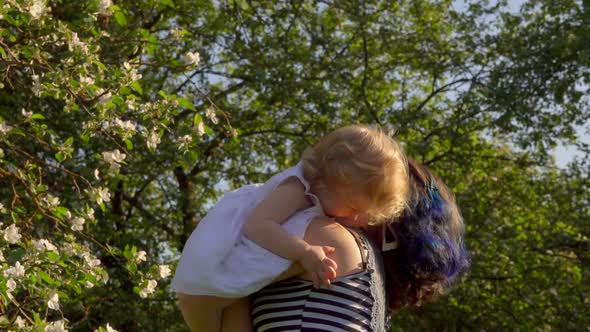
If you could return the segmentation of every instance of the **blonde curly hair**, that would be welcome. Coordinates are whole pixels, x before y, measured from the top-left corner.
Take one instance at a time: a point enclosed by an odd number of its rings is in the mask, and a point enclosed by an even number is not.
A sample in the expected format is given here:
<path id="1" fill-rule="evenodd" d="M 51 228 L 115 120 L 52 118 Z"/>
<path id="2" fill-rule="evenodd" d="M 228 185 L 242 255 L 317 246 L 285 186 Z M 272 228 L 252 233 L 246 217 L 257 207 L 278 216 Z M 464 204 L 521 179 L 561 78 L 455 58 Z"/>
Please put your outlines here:
<path id="1" fill-rule="evenodd" d="M 401 147 L 398 142 L 378 128 L 364 125 L 349 125 L 338 129 L 330 133 L 313 146 L 306 149 L 302 156 L 304 176 L 313 186 L 325 186 L 331 190 L 340 190 L 347 189 L 365 196 L 370 204 L 367 214 L 371 224 L 377 224 L 397 216 L 401 213 L 406 206 L 408 190 L 408 177 L 407 162 Z"/>

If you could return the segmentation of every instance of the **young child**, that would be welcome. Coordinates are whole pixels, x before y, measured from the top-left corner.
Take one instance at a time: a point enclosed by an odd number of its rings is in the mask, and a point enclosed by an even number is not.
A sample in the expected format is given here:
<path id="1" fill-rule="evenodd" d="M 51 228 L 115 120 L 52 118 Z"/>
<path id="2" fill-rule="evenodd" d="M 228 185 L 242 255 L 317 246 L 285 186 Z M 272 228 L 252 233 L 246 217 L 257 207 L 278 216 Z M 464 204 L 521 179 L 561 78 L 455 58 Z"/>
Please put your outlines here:
<path id="1" fill-rule="evenodd" d="M 362 226 L 368 222 L 377 223 L 400 213 L 405 205 L 408 183 L 407 166 L 402 150 L 396 141 L 378 129 L 361 125 L 351 125 L 336 130 L 305 151 L 300 162 L 295 166 L 277 174 L 265 183 L 248 185 L 226 194 L 199 224 L 186 243 L 171 285 L 172 290 L 178 293 L 183 316 L 193 331 L 220 331 L 222 316 L 233 315 L 223 311 L 232 302 L 249 295 L 269 284 L 295 261 L 312 275 L 314 286 L 330 285 L 329 280 L 335 277 L 336 264 L 326 256 L 333 248 L 308 245 L 302 238 L 309 222 L 318 214 L 333 217 L 346 226 Z M 299 211 L 300 216 L 283 224 L 290 216 Z"/>

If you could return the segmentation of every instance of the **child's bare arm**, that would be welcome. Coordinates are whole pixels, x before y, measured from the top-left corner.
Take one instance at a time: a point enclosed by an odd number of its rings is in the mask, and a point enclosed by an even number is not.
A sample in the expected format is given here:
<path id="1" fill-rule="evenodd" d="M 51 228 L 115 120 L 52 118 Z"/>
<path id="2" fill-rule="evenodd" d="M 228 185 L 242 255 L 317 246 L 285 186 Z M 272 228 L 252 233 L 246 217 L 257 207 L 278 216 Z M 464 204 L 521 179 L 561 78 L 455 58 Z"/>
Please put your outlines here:
<path id="1" fill-rule="evenodd" d="M 303 184 L 295 178 L 290 178 L 280 185 L 255 207 L 246 221 L 243 230 L 246 236 L 261 246 L 278 255 L 294 261 L 299 261 L 305 269 L 314 275 L 314 284 L 318 287 L 322 284 L 329 285 L 330 271 L 337 269 L 335 263 L 330 259 L 326 257 L 326 253 L 334 250 L 328 247 L 318 246 L 311 246 L 304 241 L 290 234 L 280 225 L 298 210 L 311 206 L 310 202 L 306 196 Z"/>

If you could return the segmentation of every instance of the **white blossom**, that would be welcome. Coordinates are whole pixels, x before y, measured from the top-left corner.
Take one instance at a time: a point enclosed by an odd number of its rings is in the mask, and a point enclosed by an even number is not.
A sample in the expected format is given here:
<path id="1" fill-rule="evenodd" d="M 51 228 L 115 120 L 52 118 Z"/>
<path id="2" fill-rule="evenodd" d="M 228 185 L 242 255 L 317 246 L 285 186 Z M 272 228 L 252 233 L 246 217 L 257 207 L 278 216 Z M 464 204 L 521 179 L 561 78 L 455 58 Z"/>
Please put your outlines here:
<path id="1" fill-rule="evenodd" d="M 85 284 L 87 288 L 93 288 L 94 286 L 94 284 L 92 282 L 88 281 L 87 280 Z"/>
<path id="2" fill-rule="evenodd" d="M 25 276 L 25 271 L 24 266 L 21 265 L 19 261 L 17 261 L 14 266 L 11 266 L 3 271 L 3 276 L 7 278 L 12 278 L 19 279 Z"/>
<path id="3" fill-rule="evenodd" d="M 106 331 L 109 332 L 119 332 L 113 328 L 107 323 L 106 327 Z"/>
<path id="4" fill-rule="evenodd" d="M 206 116 L 210 119 L 212 123 L 217 124 L 218 122 L 218 120 L 216 116 L 215 111 L 211 108 L 207 108 L 206 111 Z"/>
<path id="5" fill-rule="evenodd" d="M 42 198 L 42 201 L 47 209 L 52 209 L 56 207 L 60 204 L 60 202 L 59 198 L 54 196 L 50 194 L 47 194 L 46 196 Z"/>
<path id="6" fill-rule="evenodd" d="M 203 122 L 200 122 L 197 126 L 196 131 L 197 129 L 197 133 L 199 136 L 203 136 L 205 133 L 205 126 Z"/>
<path id="7" fill-rule="evenodd" d="M 57 247 L 51 243 L 51 242 L 46 239 L 42 239 L 38 240 L 32 240 L 32 244 L 37 251 L 40 252 L 44 252 L 45 250 L 57 252 Z"/>
<path id="8" fill-rule="evenodd" d="M 31 77 L 33 81 L 32 87 L 32 91 L 35 96 L 40 96 L 42 91 L 43 86 L 40 82 L 39 75 L 32 75 Z"/>
<path id="9" fill-rule="evenodd" d="M 110 194 L 107 188 L 101 187 L 100 187 L 93 190 L 92 195 L 93 196 L 95 201 L 100 205 L 104 202 L 109 202 L 110 200 Z"/>
<path id="10" fill-rule="evenodd" d="M 83 230 L 83 226 L 85 222 L 85 219 L 81 217 L 76 217 L 71 220 L 72 225 L 71 228 L 74 231 L 81 231 Z"/>
<path id="11" fill-rule="evenodd" d="M 132 81 L 137 81 L 141 79 L 142 78 L 142 74 L 138 73 L 137 68 L 136 70 L 135 68 L 131 70 L 129 76 Z"/>
<path id="12" fill-rule="evenodd" d="M 46 6 L 45 0 L 34 0 L 30 7 L 28 8 L 29 12 L 34 19 L 38 19 L 42 17 L 46 12 L 51 11 L 49 10 L 51 9 Z"/>
<path id="13" fill-rule="evenodd" d="M 99 170 L 97 169 L 95 169 L 94 172 L 94 177 L 98 180 L 100 180 L 99 174 L 100 174 Z"/>
<path id="14" fill-rule="evenodd" d="M 102 95 L 98 98 L 99 103 L 103 104 L 111 100 L 112 96 L 112 93 L 110 92 L 108 92 Z"/>
<path id="15" fill-rule="evenodd" d="M 18 315 L 13 324 L 18 328 L 24 328 L 26 325 L 26 323 L 24 319 L 23 319 L 19 316 Z"/>
<path id="16" fill-rule="evenodd" d="M 177 39 L 181 37 L 182 30 L 178 28 L 172 28 L 170 31 L 170 35 L 175 39 Z"/>
<path id="17" fill-rule="evenodd" d="M 4 123 L 6 122 L 0 122 L 0 134 L 5 134 L 12 130 L 12 127 L 6 124 Z"/>
<path id="18" fill-rule="evenodd" d="M 76 32 L 72 32 L 72 36 L 69 45 L 69 51 L 73 51 L 78 48 L 82 50 L 84 53 L 88 53 L 88 45 L 80 40 Z"/>
<path id="19" fill-rule="evenodd" d="M 200 56 L 198 52 L 187 52 L 182 58 L 183 62 L 187 64 L 188 65 L 198 65 L 200 61 Z"/>
<path id="20" fill-rule="evenodd" d="M 100 265 L 101 263 L 101 261 L 90 254 L 86 252 L 82 254 L 82 256 L 88 265 L 88 266 L 92 268 Z"/>
<path id="21" fill-rule="evenodd" d="M 42 240 L 32 240 L 31 242 L 36 251 L 40 252 L 44 252 L 46 249 L 45 245 L 40 241 Z"/>
<path id="22" fill-rule="evenodd" d="M 60 305 L 59 304 L 59 297 L 56 291 L 51 291 L 48 298 L 47 305 L 49 309 L 58 310 L 59 310 Z"/>
<path id="23" fill-rule="evenodd" d="M 136 257 L 135 259 L 137 263 L 140 263 L 146 261 L 146 252 L 142 250 L 138 252 L 137 251 Z"/>
<path id="24" fill-rule="evenodd" d="M 110 15 L 111 13 L 110 8 L 113 4 L 112 5 L 112 0 L 99 0 L 98 5 L 98 10 L 100 14 L 105 15 Z"/>
<path id="25" fill-rule="evenodd" d="M 76 254 L 76 251 L 74 247 L 71 243 L 65 243 L 64 245 L 63 243 L 62 249 L 63 253 L 68 256 L 72 256 Z"/>
<path id="26" fill-rule="evenodd" d="M 120 163 L 126 158 L 126 154 L 122 153 L 117 149 L 114 149 L 116 150 L 102 152 L 103 159 L 107 162 L 111 164 Z"/>
<path id="27" fill-rule="evenodd" d="M 157 285 L 157 282 L 154 280 L 148 280 L 147 284 L 145 288 L 141 290 L 139 294 L 141 298 L 146 298 L 146 297 L 154 292 Z"/>
<path id="28" fill-rule="evenodd" d="M 87 215 L 89 219 L 94 220 L 95 216 L 94 215 L 94 209 L 92 208 L 88 208 L 86 212 L 86 216 Z"/>
<path id="29" fill-rule="evenodd" d="M 169 266 L 167 265 L 160 265 L 159 268 L 159 273 L 161 278 L 166 278 L 171 275 L 171 271 Z"/>
<path id="30" fill-rule="evenodd" d="M 2 251 L 0 251 L 0 263 L 5 262 L 5 258 Z"/>
<path id="31" fill-rule="evenodd" d="M 230 134 L 232 137 L 236 137 L 238 136 L 238 132 L 235 128 L 231 128 L 230 130 Z"/>
<path id="32" fill-rule="evenodd" d="M 4 230 L 4 238 L 8 243 L 13 244 L 17 243 L 20 239 L 22 237 L 19 232 L 19 228 L 14 224 L 11 224 L 9 227 Z"/>
<path id="33" fill-rule="evenodd" d="M 31 118 L 33 114 L 33 112 L 32 111 L 28 111 L 24 108 L 22 108 L 21 112 L 24 117 L 27 118 Z"/>
<path id="34" fill-rule="evenodd" d="M 94 79 L 90 78 L 92 77 L 80 76 L 80 82 L 88 85 L 94 84 Z"/>
<path id="35" fill-rule="evenodd" d="M 126 104 L 128 109 L 134 111 L 136 107 L 136 103 L 135 99 L 130 98 L 126 100 Z"/>
<path id="36" fill-rule="evenodd" d="M 69 331 L 65 328 L 65 321 L 63 320 L 58 320 L 60 321 L 56 321 L 52 322 L 46 326 L 44 331 L 47 332 L 65 332 Z"/>
<path id="37" fill-rule="evenodd" d="M 6 285 L 7 289 L 11 292 L 15 290 L 17 286 L 17 283 L 12 279 L 8 279 L 6 283 Z"/>
<path id="38" fill-rule="evenodd" d="M 153 149 L 155 149 L 160 142 L 160 138 L 157 132 L 153 130 L 150 133 L 148 136 L 147 143 L 148 148 Z"/>
<path id="39" fill-rule="evenodd" d="M 114 121 L 115 125 L 124 130 L 129 132 L 133 132 L 136 131 L 136 126 L 130 121 L 123 121 L 119 119 L 115 119 Z M 129 99 L 126 101 L 134 103 L 135 102 L 133 99 Z"/>
<path id="40" fill-rule="evenodd" d="M 179 140 L 180 144 L 179 149 L 182 149 L 188 146 L 192 141 L 192 136 L 190 135 L 185 135 L 179 138 Z"/>

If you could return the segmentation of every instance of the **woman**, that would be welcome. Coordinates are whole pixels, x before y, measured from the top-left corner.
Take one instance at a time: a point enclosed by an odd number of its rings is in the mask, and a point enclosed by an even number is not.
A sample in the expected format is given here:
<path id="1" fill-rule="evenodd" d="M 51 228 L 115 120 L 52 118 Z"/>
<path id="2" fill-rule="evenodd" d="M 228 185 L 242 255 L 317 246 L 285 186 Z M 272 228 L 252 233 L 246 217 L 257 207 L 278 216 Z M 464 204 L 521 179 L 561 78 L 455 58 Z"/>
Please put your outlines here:
<path id="1" fill-rule="evenodd" d="M 347 331 L 386 331 L 386 318 L 391 313 L 405 306 L 416 306 L 434 299 L 449 289 L 457 278 L 469 265 L 463 239 L 464 228 L 461 216 L 453 195 L 445 185 L 425 167 L 410 159 L 409 164 L 411 187 L 410 204 L 401 217 L 384 227 L 367 229 L 362 232 L 347 229 L 328 219 L 311 223 L 305 234 L 305 240 L 312 244 L 333 246 L 336 250 L 331 257 L 338 264 L 337 277 L 330 288 L 314 289 L 308 277 L 295 266 L 283 277 L 295 276 L 290 279 L 270 285 L 251 297 L 252 315 L 254 331 L 298 331 L 302 330 Z"/>

